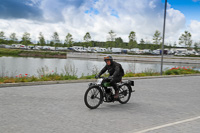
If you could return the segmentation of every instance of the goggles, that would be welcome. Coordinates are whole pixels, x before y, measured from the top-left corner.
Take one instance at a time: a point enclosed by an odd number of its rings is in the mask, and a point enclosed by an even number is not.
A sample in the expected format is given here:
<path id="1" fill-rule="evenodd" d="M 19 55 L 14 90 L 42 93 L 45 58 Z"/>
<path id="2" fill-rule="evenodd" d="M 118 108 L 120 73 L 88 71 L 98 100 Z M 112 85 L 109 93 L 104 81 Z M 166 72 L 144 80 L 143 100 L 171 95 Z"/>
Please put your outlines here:
<path id="1" fill-rule="evenodd" d="M 104 60 L 111 60 L 110 57 L 104 57 Z"/>

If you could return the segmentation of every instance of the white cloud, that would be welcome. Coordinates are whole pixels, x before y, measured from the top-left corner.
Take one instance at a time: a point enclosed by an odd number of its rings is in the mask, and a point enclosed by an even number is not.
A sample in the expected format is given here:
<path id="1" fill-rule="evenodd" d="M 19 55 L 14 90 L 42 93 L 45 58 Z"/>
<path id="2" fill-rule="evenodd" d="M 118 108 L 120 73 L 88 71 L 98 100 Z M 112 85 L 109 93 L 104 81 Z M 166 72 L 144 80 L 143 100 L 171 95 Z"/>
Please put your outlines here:
<path id="1" fill-rule="evenodd" d="M 11 20 L 0 20 L 0 30 L 4 30 L 7 36 L 14 32 L 16 32 L 20 39 L 22 35 L 25 31 L 31 33 L 32 39 L 38 39 L 39 32 L 43 32 L 44 36 L 49 40 L 55 31 L 59 34 L 61 40 L 64 40 L 65 36 L 69 33 L 73 34 L 74 41 L 82 41 L 84 36 L 86 32 L 90 32 L 92 39 L 98 41 L 106 41 L 107 36 L 109 31 L 112 30 L 117 34 L 117 37 L 122 37 L 123 41 L 128 41 L 128 36 L 131 31 L 136 31 L 136 36 L 139 42 L 141 38 L 151 41 L 152 37 L 156 30 L 162 32 L 163 24 L 164 5 L 161 2 L 161 0 L 126 0 L 126 2 L 119 0 L 112 1 L 104 0 L 99 0 L 93 3 L 89 0 L 84 2 L 80 7 L 74 6 L 64 5 L 61 1 L 49 0 L 43 0 L 40 7 L 43 11 L 46 22 L 38 22 L 30 20 L 21 19 Z M 166 32 L 166 41 L 173 41 L 177 40 L 180 34 L 181 29 L 183 29 L 185 25 L 185 16 L 179 11 L 173 9 L 169 7 L 167 11 Z M 93 12 L 86 14 L 85 11 L 92 8 L 99 12 L 97 13 Z M 113 10 L 117 13 L 118 17 L 114 16 L 111 14 Z M 31 0 L 36 2 L 38 0 Z"/>
<path id="2" fill-rule="evenodd" d="M 185 29 L 185 24 L 186 22 L 184 14 L 183 15 L 180 11 L 172 9 L 173 8 L 171 8 L 167 10 L 166 28 L 166 40 L 169 40 L 167 41 L 172 43 L 173 44 L 176 40 L 177 44 L 178 42 L 177 40 L 179 39 L 181 32 L 183 32 L 184 27 Z"/>
<path id="3" fill-rule="evenodd" d="M 43 16 L 46 21 L 55 22 L 59 22 L 57 21 L 63 20 L 63 17 L 61 13 L 64 7 L 65 7 L 63 3 L 59 0 L 43 0 L 41 3 L 40 7 L 43 12 Z"/>
<path id="4" fill-rule="evenodd" d="M 192 36 L 192 40 L 195 42 L 200 42 L 200 29 L 199 31 L 200 27 L 200 22 L 195 20 L 192 20 L 190 25 L 189 26 L 189 32 L 190 32 Z"/>
<path id="5" fill-rule="evenodd" d="M 156 1 L 150 1 L 149 4 L 150 8 L 154 9 L 156 6 L 154 3 Z"/>
<path id="6" fill-rule="evenodd" d="M 64 27 L 62 23 L 45 23 L 35 22 L 31 20 L 19 19 L 12 21 L 2 20 L 4 19 L 0 20 L 1 30 L 5 32 L 6 37 L 9 37 L 11 33 L 15 32 L 17 35 L 17 37 L 20 41 L 25 31 L 26 32 L 31 33 L 31 39 L 34 40 L 38 40 L 39 33 L 42 32 L 46 38 L 46 39 L 50 40 L 52 35 L 53 35 L 53 32 L 57 32 L 60 33 L 60 37 L 63 38 L 64 38 L 63 31 L 63 27 Z"/>

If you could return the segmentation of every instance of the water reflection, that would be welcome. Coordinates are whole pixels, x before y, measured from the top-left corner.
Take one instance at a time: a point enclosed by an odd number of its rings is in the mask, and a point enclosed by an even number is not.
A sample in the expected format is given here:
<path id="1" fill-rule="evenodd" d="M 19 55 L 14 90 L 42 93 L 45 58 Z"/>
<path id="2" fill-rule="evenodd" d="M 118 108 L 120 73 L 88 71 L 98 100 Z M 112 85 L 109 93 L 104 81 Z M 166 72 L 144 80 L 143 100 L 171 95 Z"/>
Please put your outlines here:
<path id="1" fill-rule="evenodd" d="M 105 63 L 103 60 L 92 60 L 72 59 L 63 59 L 43 58 L 36 58 L 26 57 L 28 58 L 20 57 L 0 57 L 0 76 L 15 76 L 19 74 L 26 74 L 38 76 L 37 70 L 41 68 L 46 66 L 48 67 L 50 72 L 54 71 L 55 73 L 56 69 L 58 73 L 63 73 L 64 71 L 64 67 L 67 66 L 74 65 L 75 69 L 76 70 L 77 70 L 76 76 L 77 74 L 79 78 L 82 75 L 89 75 L 96 72 L 97 71 L 99 71 L 104 67 Z M 127 62 L 119 61 L 123 67 L 126 73 L 127 72 L 129 71 L 137 73 L 146 71 L 151 70 L 155 72 L 160 72 L 160 63 L 154 63 L 134 62 Z M 163 70 L 171 68 L 176 66 L 177 68 L 178 66 L 185 67 L 194 67 L 198 70 L 200 70 L 200 66 L 196 64 L 164 64 L 163 66 Z"/>

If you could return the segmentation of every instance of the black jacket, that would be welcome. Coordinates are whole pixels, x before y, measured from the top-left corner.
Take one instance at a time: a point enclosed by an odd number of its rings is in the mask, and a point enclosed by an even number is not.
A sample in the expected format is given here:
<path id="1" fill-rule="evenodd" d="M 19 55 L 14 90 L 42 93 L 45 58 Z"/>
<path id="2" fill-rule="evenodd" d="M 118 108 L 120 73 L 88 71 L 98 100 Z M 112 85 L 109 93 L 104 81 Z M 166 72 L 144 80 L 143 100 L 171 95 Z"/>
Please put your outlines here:
<path id="1" fill-rule="evenodd" d="M 107 65 L 106 63 L 106 66 L 100 71 L 99 76 L 100 76 L 108 70 L 109 75 L 115 77 L 119 77 L 120 75 L 120 77 L 124 76 L 124 71 L 121 65 L 121 64 L 118 63 L 114 61 L 113 62 L 112 60 L 111 65 Z"/>

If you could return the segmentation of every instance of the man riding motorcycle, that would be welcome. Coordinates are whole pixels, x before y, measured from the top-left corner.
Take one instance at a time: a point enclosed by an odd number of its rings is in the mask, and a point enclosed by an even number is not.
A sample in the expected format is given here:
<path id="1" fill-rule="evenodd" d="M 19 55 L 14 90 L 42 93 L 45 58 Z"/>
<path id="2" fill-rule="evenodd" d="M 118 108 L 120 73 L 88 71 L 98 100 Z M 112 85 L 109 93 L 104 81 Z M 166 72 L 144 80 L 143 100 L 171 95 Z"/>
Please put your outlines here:
<path id="1" fill-rule="evenodd" d="M 114 90 L 115 90 L 115 94 L 114 98 L 117 99 L 119 96 L 119 91 L 117 85 L 117 83 L 121 81 L 123 76 L 124 76 L 124 71 L 121 65 L 121 64 L 118 63 L 114 61 L 113 60 L 112 56 L 108 56 L 104 57 L 104 61 L 106 62 L 106 64 L 105 66 L 96 77 L 97 78 L 98 78 L 104 73 L 107 71 L 108 71 L 109 75 L 108 80 L 109 78 L 110 85 L 113 86 Z"/>

